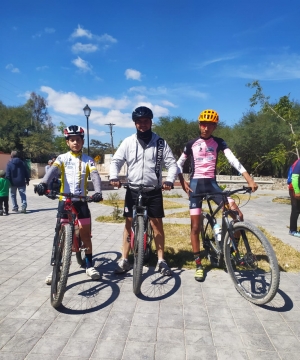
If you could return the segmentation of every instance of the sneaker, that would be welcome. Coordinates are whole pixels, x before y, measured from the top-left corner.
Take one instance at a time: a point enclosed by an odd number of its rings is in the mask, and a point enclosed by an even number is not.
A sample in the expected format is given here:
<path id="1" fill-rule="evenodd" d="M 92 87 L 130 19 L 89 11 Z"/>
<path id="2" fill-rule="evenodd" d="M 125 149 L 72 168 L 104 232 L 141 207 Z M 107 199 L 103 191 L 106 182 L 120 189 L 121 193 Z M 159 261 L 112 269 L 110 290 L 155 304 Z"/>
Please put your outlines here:
<path id="1" fill-rule="evenodd" d="M 5 215 L 8 216 L 9 214 L 9 212 L 5 212 Z"/>
<path id="2" fill-rule="evenodd" d="M 91 278 L 92 280 L 96 280 L 101 278 L 101 277 L 100 273 L 93 267 L 89 267 L 91 268 L 87 268 L 86 271 L 87 276 Z"/>
<path id="3" fill-rule="evenodd" d="M 198 265 L 196 268 L 196 271 L 194 276 L 196 281 L 200 281 L 198 282 L 204 281 L 205 277 L 205 273 L 203 268 L 202 265 Z"/>
<path id="4" fill-rule="evenodd" d="M 47 285 L 51 285 L 52 281 L 52 272 L 46 277 L 45 282 Z"/>
<path id="5" fill-rule="evenodd" d="M 296 231 L 289 231 L 289 235 L 297 237 L 300 237 L 300 232 Z"/>
<path id="6" fill-rule="evenodd" d="M 21 213 L 26 213 L 26 208 L 24 207 L 22 207 Z"/>
<path id="7" fill-rule="evenodd" d="M 123 259 L 121 257 L 117 263 L 117 265 L 114 271 L 117 274 L 123 273 L 128 271 L 131 270 L 131 266 L 129 262 L 127 261 L 129 260 Z"/>
<path id="8" fill-rule="evenodd" d="M 3 212 L 4 211 L 0 210 L 0 216 L 3 216 Z"/>
<path id="9" fill-rule="evenodd" d="M 18 208 L 13 208 L 12 211 L 14 212 L 18 212 Z"/>
<path id="10" fill-rule="evenodd" d="M 171 270 L 165 260 L 161 260 L 163 261 L 158 261 L 158 271 L 164 276 L 172 276 L 173 274 Z"/>

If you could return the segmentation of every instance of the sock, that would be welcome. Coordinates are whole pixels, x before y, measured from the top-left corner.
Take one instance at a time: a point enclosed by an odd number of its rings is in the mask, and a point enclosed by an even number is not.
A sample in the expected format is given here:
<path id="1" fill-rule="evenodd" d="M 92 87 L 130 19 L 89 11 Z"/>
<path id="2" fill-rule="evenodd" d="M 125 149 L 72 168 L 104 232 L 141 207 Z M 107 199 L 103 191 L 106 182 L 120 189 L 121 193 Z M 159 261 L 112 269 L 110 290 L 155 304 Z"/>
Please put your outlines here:
<path id="1" fill-rule="evenodd" d="M 85 254 L 86 265 L 86 269 L 87 268 L 93 267 L 92 260 L 92 254 Z"/>
<path id="2" fill-rule="evenodd" d="M 201 265 L 200 252 L 196 252 L 198 253 L 194 253 L 194 260 L 196 264 L 196 266 L 200 266 Z"/>
<path id="3" fill-rule="evenodd" d="M 158 263 L 165 262 L 165 260 L 163 259 L 158 259 Z"/>

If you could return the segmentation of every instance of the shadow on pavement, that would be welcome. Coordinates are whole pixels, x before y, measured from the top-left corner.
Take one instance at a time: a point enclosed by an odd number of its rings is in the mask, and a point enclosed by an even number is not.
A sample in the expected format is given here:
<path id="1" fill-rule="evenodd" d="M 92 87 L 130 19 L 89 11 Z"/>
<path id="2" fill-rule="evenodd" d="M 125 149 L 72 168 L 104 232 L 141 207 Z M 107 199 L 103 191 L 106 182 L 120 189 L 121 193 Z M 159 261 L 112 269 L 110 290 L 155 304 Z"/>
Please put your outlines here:
<path id="1" fill-rule="evenodd" d="M 290 311 L 293 307 L 293 302 L 291 298 L 283 291 L 279 289 L 278 289 L 277 293 L 275 297 L 272 301 L 265 305 L 261 305 L 260 307 L 270 311 L 279 312 L 286 312 Z"/>
<path id="2" fill-rule="evenodd" d="M 173 271 L 173 276 L 164 276 L 157 272 L 154 267 L 149 267 L 147 273 L 143 273 L 143 279 L 141 287 L 141 293 L 137 297 L 142 300 L 149 301 L 157 301 L 165 299 L 173 295 L 180 288 L 181 284 L 181 280 L 180 275 L 182 270 Z"/>

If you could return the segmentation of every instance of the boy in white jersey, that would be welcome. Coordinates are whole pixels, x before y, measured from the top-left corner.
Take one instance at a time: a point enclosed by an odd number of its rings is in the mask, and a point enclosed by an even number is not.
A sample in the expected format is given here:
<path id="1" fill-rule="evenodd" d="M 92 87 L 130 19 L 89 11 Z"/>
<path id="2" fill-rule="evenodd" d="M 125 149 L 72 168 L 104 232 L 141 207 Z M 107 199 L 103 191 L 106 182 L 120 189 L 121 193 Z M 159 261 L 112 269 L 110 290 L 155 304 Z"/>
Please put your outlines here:
<path id="1" fill-rule="evenodd" d="M 36 192 L 40 195 L 45 194 L 48 186 L 52 180 L 61 176 L 61 183 L 60 192 L 86 196 L 87 192 L 87 179 L 90 174 L 93 183 L 95 192 L 92 197 L 94 202 L 98 202 L 102 201 L 101 184 L 101 180 L 92 158 L 82 153 L 84 141 L 84 131 L 82 127 L 75 125 L 67 127 L 64 131 L 66 142 L 70 149 L 67 153 L 59 155 L 51 167 L 47 172 L 41 182 L 36 188 Z M 87 202 L 75 201 L 73 203 L 78 213 L 78 217 L 80 236 L 86 249 L 86 274 L 94 280 L 100 278 L 99 272 L 93 267 L 92 260 L 92 246 L 90 229 L 91 225 L 91 217 Z M 58 209 L 59 213 L 64 207 L 64 199 L 60 198 Z M 46 284 L 51 284 L 52 278 L 52 272 L 45 280 Z"/>
<path id="2" fill-rule="evenodd" d="M 240 173 L 241 173 L 251 188 L 253 192 L 257 190 L 258 186 L 231 151 L 223 139 L 212 136 L 213 131 L 216 129 L 219 118 L 217 111 L 207 109 L 201 112 L 198 119 L 199 123 L 200 137 L 192 140 L 187 143 L 182 154 L 177 162 L 178 168 L 178 176 L 184 191 L 189 195 L 190 203 L 191 233 L 191 240 L 196 266 L 195 281 L 203 281 L 205 278 L 204 270 L 201 264 L 200 253 L 200 242 L 199 238 L 200 230 L 200 220 L 202 205 L 202 198 L 193 198 L 193 194 L 220 192 L 223 190 L 218 186 L 216 179 L 216 168 L 218 152 L 222 151 L 230 164 Z M 190 178 L 190 185 L 185 181 L 182 174 L 182 166 L 188 157 L 191 157 L 191 164 L 192 170 Z M 229 199 L 232 209 L 237 210 L 242 221 L 243 215 L 233 200 Z M 214 200 L 218 204 L 223 200 L 216 196 Z"/>

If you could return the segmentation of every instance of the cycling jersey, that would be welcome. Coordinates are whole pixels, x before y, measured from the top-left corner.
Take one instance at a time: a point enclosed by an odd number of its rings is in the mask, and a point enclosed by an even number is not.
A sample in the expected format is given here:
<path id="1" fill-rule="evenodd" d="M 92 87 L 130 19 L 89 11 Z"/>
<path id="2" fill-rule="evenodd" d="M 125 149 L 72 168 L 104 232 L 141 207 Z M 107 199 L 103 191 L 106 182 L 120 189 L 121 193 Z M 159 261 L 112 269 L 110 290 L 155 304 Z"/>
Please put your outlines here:
<path id="1" fill-rule="evenodd" d="M 87 193 L 87 180 L 90 173 L 94 188 L 95 192 L 101 192 L 101 180 L 95 165 L 93 159 L 87 155 L 82 153 L 74 153 L 71 151 L 67 152 L 67 153 L 59 155 L 51 167 L 45 175 L 42 181 L 44 183 L 49 184 L 51 180 L 55 177 L 59 177 L 59 173 L 61 173 L 61 183 L 60 192 L 68 193 L 72 193 L 75 195 L 80 195 L 85 196 Z"/>
<path id="2" fill-rule="evenodd" d="M 193 178 L 197 179 L 204 178 L 216 178 L 216 167 L 218 155 L 219 151 L 223 151 L 224 154 L 230 164 L 240 173 L 242 173 L 246 171 L 228 147 L 225 141 L 221 138 L 212 136 L 207 139 L 199 137 L 188 142 L 186 145 L 182 154 L 177 162 L 178 168 L 178 173 L 182 173 L 182 167 L 187 158 L 191 155 L 191 165 L 192 169 L 191 174 L 191 179 Z"/>

